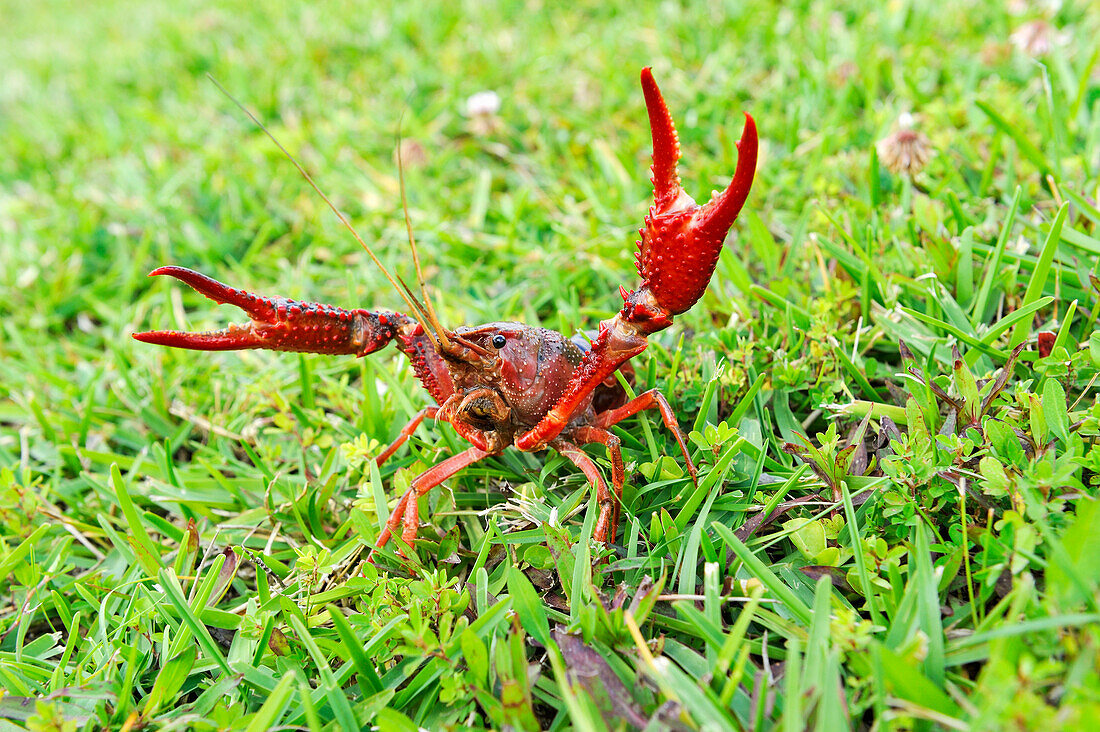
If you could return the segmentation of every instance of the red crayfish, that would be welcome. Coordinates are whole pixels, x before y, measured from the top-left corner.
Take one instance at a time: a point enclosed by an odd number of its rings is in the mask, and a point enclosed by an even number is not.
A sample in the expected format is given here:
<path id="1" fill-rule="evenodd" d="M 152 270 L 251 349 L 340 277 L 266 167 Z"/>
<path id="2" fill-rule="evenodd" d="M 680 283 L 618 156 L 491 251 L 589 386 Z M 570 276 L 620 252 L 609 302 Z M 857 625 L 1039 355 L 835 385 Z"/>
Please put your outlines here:
<path id="1" fill-rule="evenodd" d="M 411 546 L 419 528 L 417 499 L 467 466 L 512 446 L 526 452 L 552 447 L 578 467 L 597 490 L 599 513 L 593 537 L 606 544 L 615 538 L 625 474 L 619 439 L 608 428 L 642 410 L 656 409 L 680 446 L 689 474 L 696 476 L 683 434 L 665 397 L 655 389 L 628 400 L 614 373 L 647 347 L 647 336 L 669 327 L 674 316 L 688 310 L 703 295 L 714 271 L 724 239 L 745 202 L 754 177 L 758 145 L 755 123 L 747 113 L 735 172 L 728 187 L 701 207 L 682 189 L 677 170 L 679 145 L 674 123 L 648 67 L 640 76 L 652 133 L 654 202 L 644 221 L 636 261 L 642 284 L 630 293 L 620 286 L 624 303 L 620 313 L 601 323 L 595 340 L 571 339 L 551 330 L 506 321 L 446 330 L 440 323 L 426 296 L 420 303 L 408 288 L 395 286 L 414 313 L 342 309 L 328 305 L 257 296 L 182 267 L 164 266 L 150 273 L 175 277 L 214 301 L 238 306 L 252 322 L 205 334 L 156 330 L 132 336 L 146 343 L 208 351 L 253 349 L 365 356 L 393 342 L 410 360 L 416 375 L 437 404 L 421 410 L 376 460 L 379 465 L 401 446 L 425 418 L 446 421 L 473 446 L 419 474 L 397 504 L 375 546 L 382 548 L 401 525 L 404 544 Z M 611 491 L 593 460 L 579 447 L 592 442 L 604 445 L 611 459 Z"/>

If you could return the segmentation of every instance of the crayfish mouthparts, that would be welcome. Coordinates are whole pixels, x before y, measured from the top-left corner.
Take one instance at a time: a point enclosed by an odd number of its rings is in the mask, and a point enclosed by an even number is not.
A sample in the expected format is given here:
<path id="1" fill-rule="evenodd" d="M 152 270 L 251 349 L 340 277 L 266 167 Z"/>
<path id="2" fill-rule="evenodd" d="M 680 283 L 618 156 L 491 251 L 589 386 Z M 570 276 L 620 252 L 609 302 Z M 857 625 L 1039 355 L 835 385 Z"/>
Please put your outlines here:
<path id="1" fill-rule="evenodd" d="M 486 431 L 492 431 L 508 421 L 513 411 L 496 388 L 480 387 L 471 390 L 464 395 L 459 403 L 448 416 L 455 420 L 465 421 L 475 428 Z"/>

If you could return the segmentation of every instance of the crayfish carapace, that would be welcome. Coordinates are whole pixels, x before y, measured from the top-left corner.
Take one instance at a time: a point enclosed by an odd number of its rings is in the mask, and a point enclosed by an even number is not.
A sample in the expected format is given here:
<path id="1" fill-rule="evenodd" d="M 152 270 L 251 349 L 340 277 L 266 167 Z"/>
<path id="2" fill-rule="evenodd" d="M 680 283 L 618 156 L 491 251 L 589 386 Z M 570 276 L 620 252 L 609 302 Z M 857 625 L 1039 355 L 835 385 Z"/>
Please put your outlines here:
<path id="1" fill-rule="evenodd" d="M 642 410 L 657 408 L 666 427 L 675 435 L 692 479 L 696 475 L 683 434 L 666 399 L 655 389 L 628 400 L 614 373 L 646 348 L 648 335 L 669 327 L 674 316 L 688 310 L 703 295 L 714 272 L 724 239 L 747 198 L 755 173 L 758 143 L 754 121 L 748 114 L 739 144 L 736 170 L 728 187 L 701 207 L 682 189 L 677 171 L 679 147 L 675 126 L 649 68 L 645 68 L 641 80 L 652 133 L 654 202 L 644 220 L 636 261 L 641 283 L 633 292 L 619 288 L 625 302 L 619 313 L 602 323 L 593 342 L 575 342 L 552 330 L 506 322 L 451 329 L 442 327 L 426 296 L 421 303 L 409 289 L 389 278 L 414 314 L 385 311 L 347 310 L 327 305 L 256 296 L 182 267 L 161 267 L 150 274 L 174 276 L 216 302 L 239 306 L 252 322 L 209 333 L 155 331 L 133 334 L 137 341 L 196 350 L 256 349 L 364 356 L 395 342 L 436 404 L 420 411 L 376 460 L 380 465 L 402 445 L 425 417 L 450 423 L 472 446 L 419 474 L 397 504 L 375 546 L 383 547 L 400 525 L 403 542 L 411 546 L 419 527 L 417 498 L 467 466 L 512 446 L 527 452 L 552 447 L 578 467 L 596 488 L 600 511 L 593 536 L 607 543 L 615 538 L 625 473 L 618 439 L 608 428 Z M 579 446 L 596 442 L 606 446 L 612 467 L 610 491 L 593 460 Z"/>

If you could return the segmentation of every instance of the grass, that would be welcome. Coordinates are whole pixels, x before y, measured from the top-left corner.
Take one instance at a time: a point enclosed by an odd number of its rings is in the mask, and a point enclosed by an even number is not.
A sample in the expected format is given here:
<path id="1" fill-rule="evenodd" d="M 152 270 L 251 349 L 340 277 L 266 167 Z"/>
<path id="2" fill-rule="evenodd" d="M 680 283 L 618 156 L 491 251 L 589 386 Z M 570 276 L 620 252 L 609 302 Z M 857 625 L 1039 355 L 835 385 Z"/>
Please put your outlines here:
<path id="1" fill-rule="evenodd" d="M 537 729 L 1089 729 L 1100 723 L 1100 511 L 1097 507 L 1100 239 L 1100 63 L 1097 16 L 1069 4 L 1055 13 L 983 3 L 949 9 L 910 3 L 580 5 L 451 3 L 380 8 L 333 2 L 263 9 L 248 3 L 31 5 L 4 0 L 0 95 L 0 727 L 38 729 L 496 728 Z M 636 360 L 637 388 L 661 387 L 690 434 L 700 482 L 686 480 L 672 436 L 650 417 L 621 425 L 629 478 L 617 547 L 593 545 L 592 489 L 557 454 L 508 452 L 464 471 L 425 499 L 414 565 L 361 563 L 392 502 L 413 475 L 464 447 L 447 426 L 426 425 L 379 474 L 366 459 L 428 401 L 404 363 L 389 351 L 362 360 L 262 353 L 200 354 L 141 346 L 127 334 L 151 327 L 217 328 L 237 315 L 145 273 L 163 263 L 186 265 L 259 292 L 354 306 L 394 308 L 400 301 L 290 165 L 204 77 L 210 73 L 260 114 L 400 274 L 410 275 L 393 152 L 399 126 L 405 141 L 411 213 L 445 323 L 514 319 L 575 333 L 618 309 L 618 284 L 633 284 L 632 241 L 648 202 L 648 136 L 637 73 L 652 64 L 681 132 L 684 186 L 699 199 L 729 180 L 742 110 L 758 120 L 763 144 L 756 184 L 705 298 Z M 913 177 L 886 169 L 875 146 L 910 111 L 934 153 Z M 1051 23 L 1051 46 L 1033 56 L 1008 40 L 1037 19 Z M 465 99 L 483 89 L 500 94 L 501 111 L 486 121 L 464 116 Z"/>

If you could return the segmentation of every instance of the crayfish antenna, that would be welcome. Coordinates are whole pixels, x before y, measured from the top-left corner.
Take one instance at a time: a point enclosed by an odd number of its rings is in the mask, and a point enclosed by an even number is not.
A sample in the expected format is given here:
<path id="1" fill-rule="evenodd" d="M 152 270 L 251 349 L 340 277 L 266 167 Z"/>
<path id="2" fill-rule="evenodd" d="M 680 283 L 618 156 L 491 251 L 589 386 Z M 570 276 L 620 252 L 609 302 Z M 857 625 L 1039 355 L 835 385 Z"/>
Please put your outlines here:
<path id="1" fill-rule="evenodd" d="M 418 321 L 425 332 L 432 332 L 425 319 L 421 317 L 422 307 L 411 297 L 411 293 L 406 293 L 354 227 L 346 216 L 341 212 L 300 163 L 268 129 L 263 122 L 237 99 L 208 72 L 208 79 L 231 101 L 271 140 L 333 212 L 341 223 L 362 247 L 398 294 L 406 303 L 412 311 L 412 316 Z"/>
<path id="2" fill-rule="evenodd" d="M 418 281 L 423 301 L 423 306 L 420 313 L 432 327 L 431 331 L 425 326 L 425 332 L 432 341 L 437 350 L 449 351 L 452 347 L 446 329 L 440 322 L 430 299 L 423 274 L 408 207 L 404 172 L 401 130 L 403 115 L 399 121 L 396 150 L 398 166 L 400 195 L 405 225 Z M 409 297 L 409 301 L 415 301 L 415 297 L 403 281 L 401 283 Z M 434 330 L 435 338 L 431 337 Z"/>
<path id="3" fill-rule="evenodd" d="M 451 350 L 451 339 L 447 336 L 446 331 L 434 316 L 434 312 L 429 312 L 428 308 L 418 300 L 412 290 L 399 275 L 397 280 L 407 296 L 407 301 L 413 304 L 417 319 L 421 324 L 425 334 L 438 353 Z M 425 323 L 432 325 L 432 329 L 426 328 Z"/>

